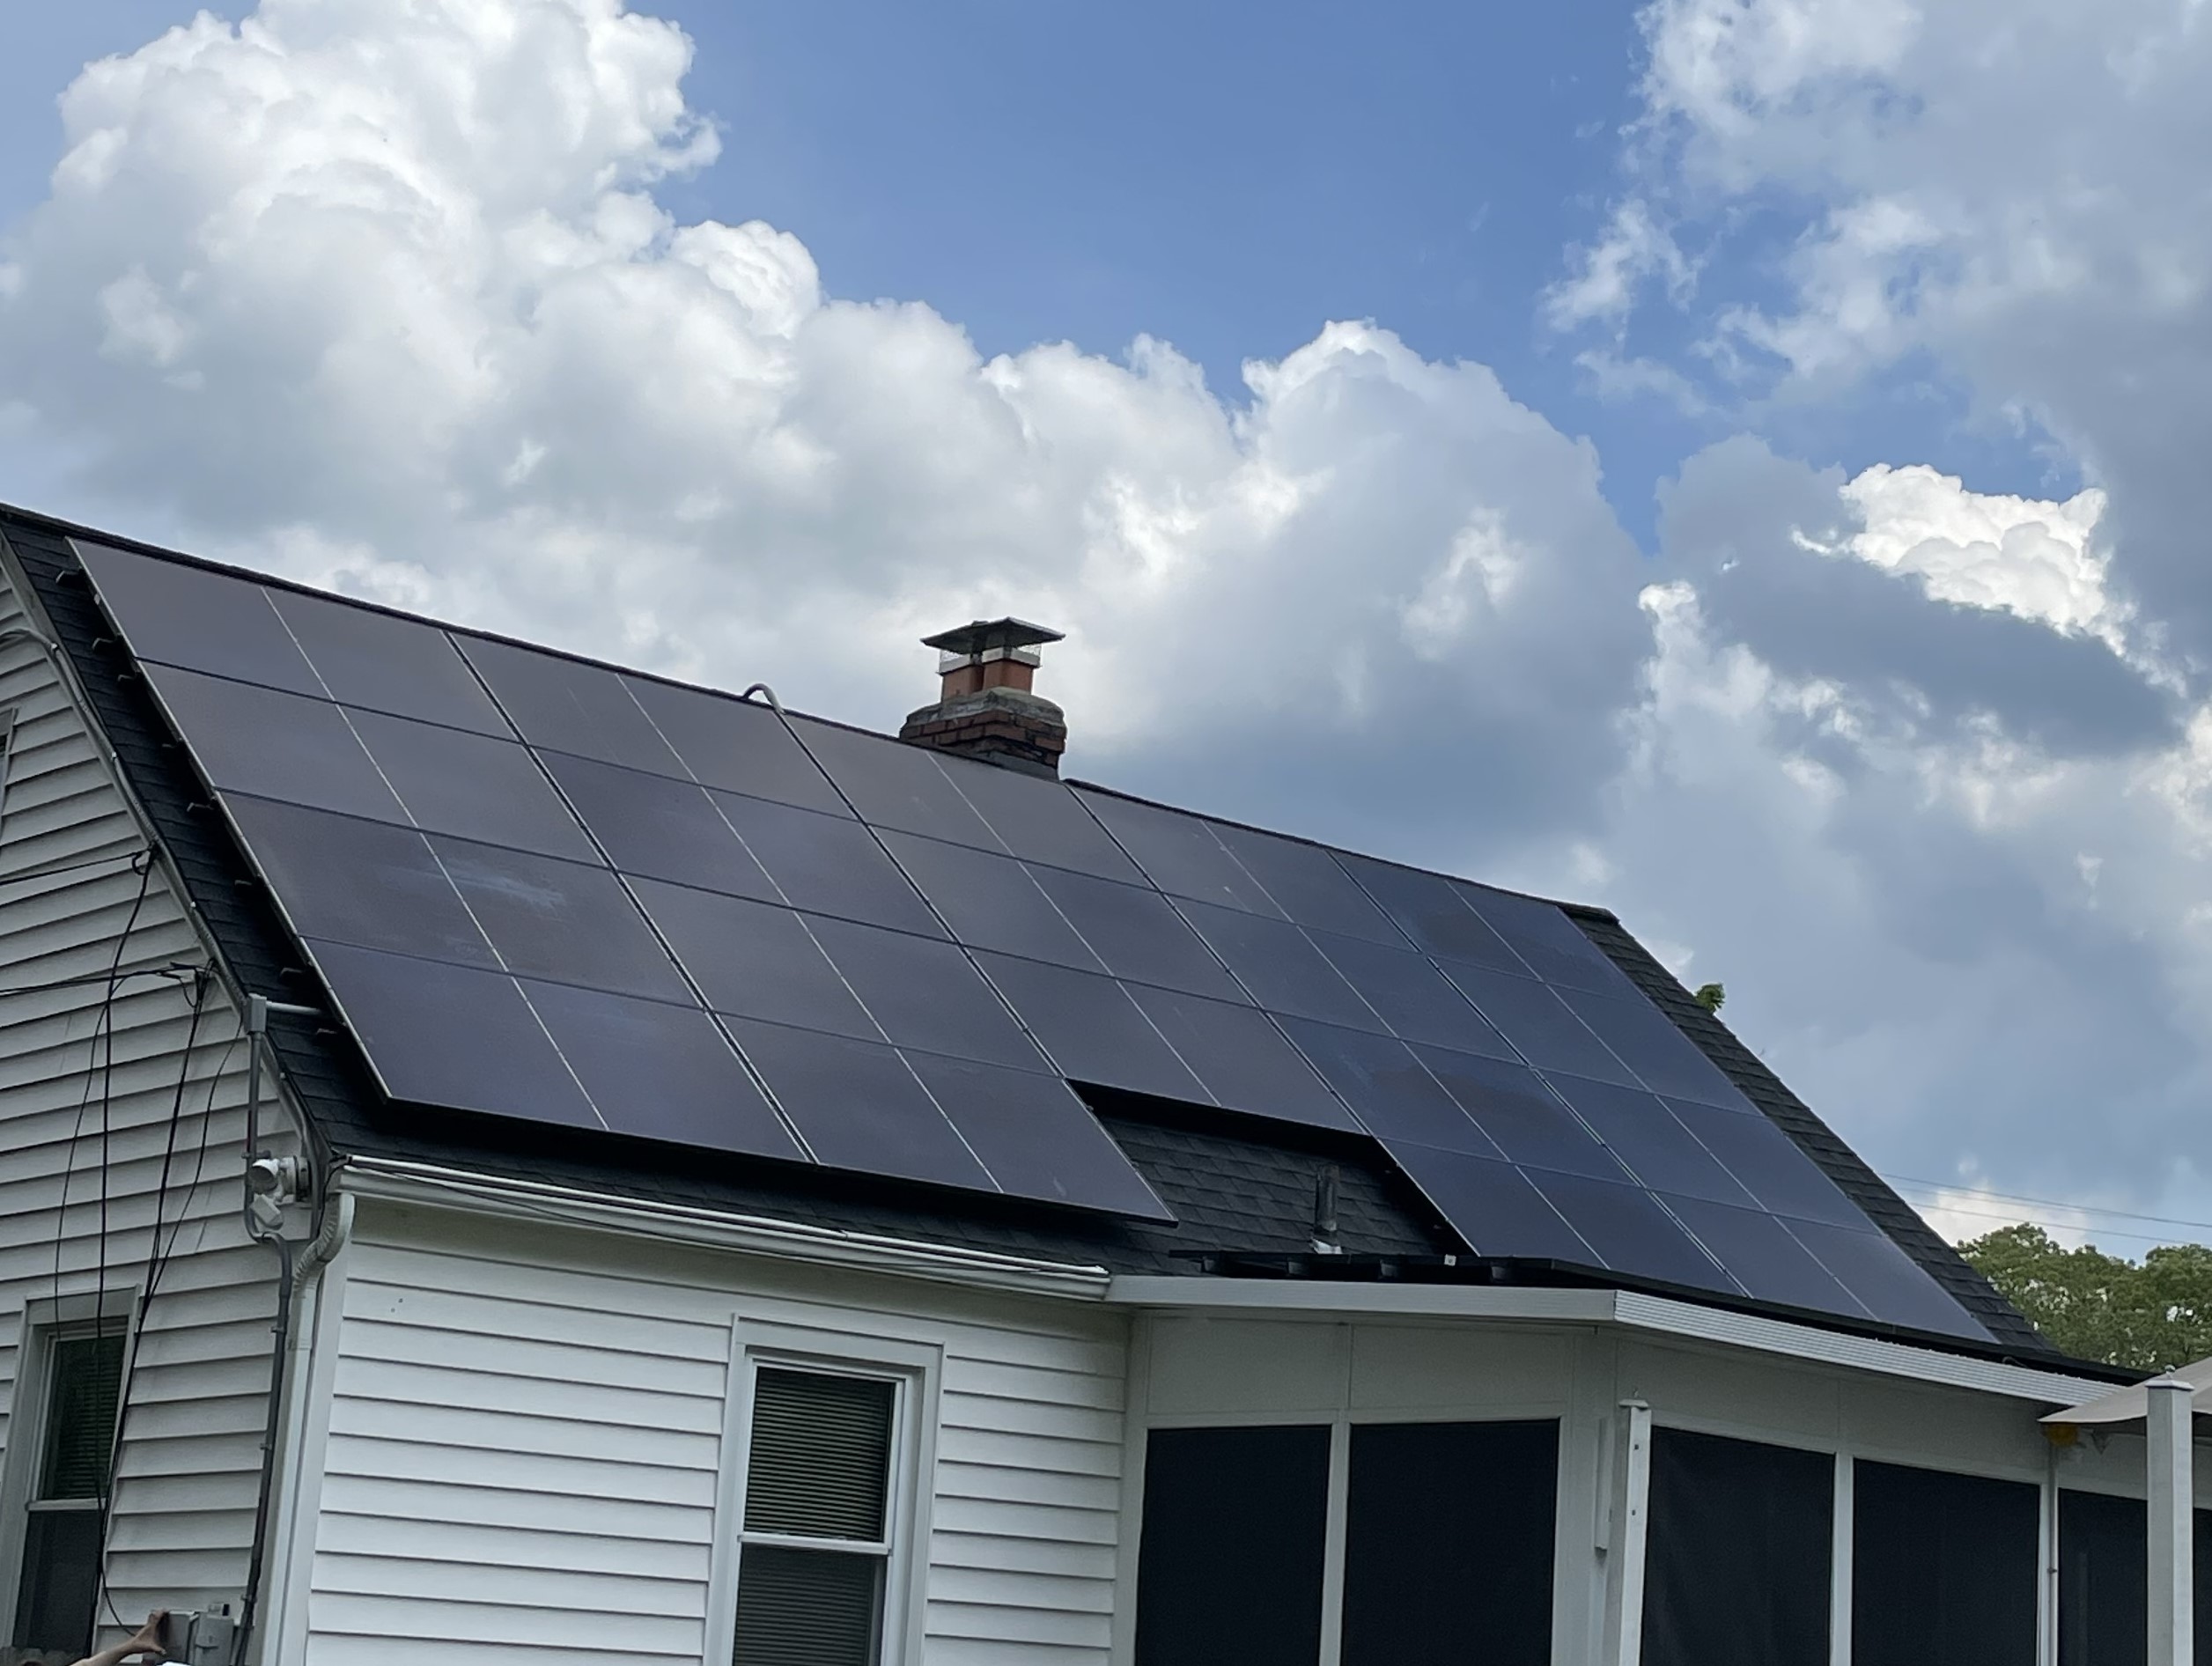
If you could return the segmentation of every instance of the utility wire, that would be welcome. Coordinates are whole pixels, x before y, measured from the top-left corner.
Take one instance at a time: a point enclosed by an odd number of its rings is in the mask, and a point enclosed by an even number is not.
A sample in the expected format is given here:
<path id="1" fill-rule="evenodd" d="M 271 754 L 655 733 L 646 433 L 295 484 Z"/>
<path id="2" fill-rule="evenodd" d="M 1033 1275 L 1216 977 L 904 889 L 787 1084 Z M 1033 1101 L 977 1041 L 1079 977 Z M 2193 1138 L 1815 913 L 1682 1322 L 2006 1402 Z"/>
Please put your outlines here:
<path id="1" fill-rule="evenodd" d="M 2002 1203 L 2023 1204 L 2090 1214 L 2185 1227 L 2212 1234 L 2212 1222 L 2142 1213 L 2052 1198 L 2006 1193 L 1987 1189 L 1899 1176 L 1883 1176 L 1891 1183 Z"/>

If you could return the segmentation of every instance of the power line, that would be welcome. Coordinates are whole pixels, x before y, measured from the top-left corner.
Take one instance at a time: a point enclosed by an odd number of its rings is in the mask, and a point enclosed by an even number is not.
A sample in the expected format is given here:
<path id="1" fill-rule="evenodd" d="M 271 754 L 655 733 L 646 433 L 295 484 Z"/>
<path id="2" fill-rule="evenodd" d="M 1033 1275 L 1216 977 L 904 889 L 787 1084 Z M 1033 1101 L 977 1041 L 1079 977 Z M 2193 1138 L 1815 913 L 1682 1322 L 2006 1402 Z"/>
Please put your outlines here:
<path id="1" fill-rule="evenodd" d="M 2104 1216 L 2183 1227 L 2212 1235 L 2212 1222 L 2171 1217 L 2049 1198 L 2005 1193 L 1987 1189 L 1901 1176 L 1882 1176 L 1890 1183 L 1996 1202 L 2021 1204 L 2073 1212 L 2080 1214 Z M 2154 1235 L 2124 1235 L 2147 1237 Z"/>

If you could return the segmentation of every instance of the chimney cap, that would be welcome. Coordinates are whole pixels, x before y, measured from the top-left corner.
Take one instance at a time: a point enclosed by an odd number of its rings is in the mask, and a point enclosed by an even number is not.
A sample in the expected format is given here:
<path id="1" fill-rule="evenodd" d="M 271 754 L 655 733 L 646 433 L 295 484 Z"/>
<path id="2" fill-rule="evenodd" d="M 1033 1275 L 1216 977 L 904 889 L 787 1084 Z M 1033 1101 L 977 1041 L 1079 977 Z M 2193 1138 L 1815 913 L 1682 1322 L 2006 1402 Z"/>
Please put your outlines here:
<path id="1" fill-rule="evenodd" d="M 970 659 L 1031 648 L 1064 639 L 1065 633 L 1012 616 L 989 621 L 978 620 L 922 638 L 923 645 L 938 649 L 945 655 Z"/>

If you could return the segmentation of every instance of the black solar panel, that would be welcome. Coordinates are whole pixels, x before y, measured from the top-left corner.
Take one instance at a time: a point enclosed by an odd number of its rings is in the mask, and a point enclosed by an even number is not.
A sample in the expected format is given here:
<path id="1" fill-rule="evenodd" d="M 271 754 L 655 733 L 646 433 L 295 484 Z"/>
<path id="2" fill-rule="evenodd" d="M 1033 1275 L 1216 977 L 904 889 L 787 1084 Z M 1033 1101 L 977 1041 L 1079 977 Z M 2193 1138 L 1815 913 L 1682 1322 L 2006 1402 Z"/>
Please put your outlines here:
<path id="1" fill-rule="evenodd" d="M 321 691 L 345 705 L 512 740 L 515 734 L 445 630 L 337 601 L 272 589 L 268 597 L 316 672 Z M 242 675 L 218 666 L 225 675 Z"/>
<path id="2" fill-rule="evenodd" d="M 1378 1139 L 1471 1249 L 1968 1336 L 1979 1328 L 1553 904 L 774 711 L 763 706 L 127 552 L 85 549 L 95 588 L 391 1093 L 402 1099 L 1157 1218 L 1159 1205 L 1066 1085 L 1078 1082 Z"/>

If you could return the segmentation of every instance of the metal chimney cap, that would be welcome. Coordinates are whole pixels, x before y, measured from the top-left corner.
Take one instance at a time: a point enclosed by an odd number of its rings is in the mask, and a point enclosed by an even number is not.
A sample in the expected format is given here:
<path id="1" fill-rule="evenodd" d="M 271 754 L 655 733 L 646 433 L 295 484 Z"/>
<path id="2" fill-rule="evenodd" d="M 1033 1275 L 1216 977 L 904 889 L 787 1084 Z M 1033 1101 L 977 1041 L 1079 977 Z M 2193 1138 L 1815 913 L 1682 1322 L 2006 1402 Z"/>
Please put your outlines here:
<path id="1" fill-rule="evenodd" d="M 1011 616 L 992 621 L 975 621 L 921 639 L 924 645 L 933 647 L 949 656 L 977 659 L 987 654 L 1034 647 L 1064 639 L 1065 633 Z"/>

